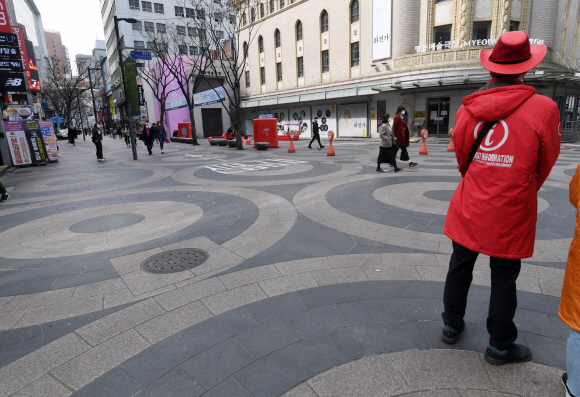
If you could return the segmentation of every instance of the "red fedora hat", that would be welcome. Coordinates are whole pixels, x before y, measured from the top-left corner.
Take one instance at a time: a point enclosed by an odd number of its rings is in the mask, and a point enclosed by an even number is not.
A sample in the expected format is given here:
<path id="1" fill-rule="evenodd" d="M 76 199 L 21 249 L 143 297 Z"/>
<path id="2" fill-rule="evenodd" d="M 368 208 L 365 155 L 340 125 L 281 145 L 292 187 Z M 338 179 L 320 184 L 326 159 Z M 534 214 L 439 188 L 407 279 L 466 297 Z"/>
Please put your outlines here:
<path id="1" fill-rule="evenodd" d="M 530 45 L 529 38 L 525 32 L 517 31 L 503 33 L 492 50 L 481 50 L 480 55 L 480 61 L 482 66 L 489 71 L 500 74 L 512 74 L 512 75 L 524 73 L 532 69 L 541 63 L 546 54 L 547 50 L 546 46 L 542 45 Z"/>

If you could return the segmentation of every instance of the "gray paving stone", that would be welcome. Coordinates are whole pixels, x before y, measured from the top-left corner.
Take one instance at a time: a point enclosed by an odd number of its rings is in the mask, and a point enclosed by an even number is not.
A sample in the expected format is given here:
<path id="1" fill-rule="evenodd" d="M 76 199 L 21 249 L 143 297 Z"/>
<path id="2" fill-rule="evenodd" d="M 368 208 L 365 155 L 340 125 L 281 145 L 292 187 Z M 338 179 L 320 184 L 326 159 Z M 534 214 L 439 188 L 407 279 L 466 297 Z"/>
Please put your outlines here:
<path id="1" fill-rule="evenodd" d="M 413 298 L 392 298 L 383 300 L 387 309 L 394 320 L 428 320 L 435 321 L 441 318 L 440 314 L 436 310 L 431 299 Z"/>
<path id="2" fill-rule="evenodd" d="M 486 324 L 488 315 L 488 307 L 486 303 L 477 302 L 468 300 L 466 308 L 466 313 L 464 319 L 465 323 L 476 324 Z M 432 299 L 433 304 L 440 315 L 444 312 L 444 305 L 442 299 Z"/>
<path id="3" fill-rule="evenodd" d="M 571 332 L 571 328 L 566 325 L 558 316 L 553 316 L 551 315 L 549 316 L 552 327 L 553 332 L 556 339 L 564 340 L 568 340 Z"/>
<path id="4" fill-rule="evenodd" d="M 407 321 L 403 322 L 394 322 L 362 325 L 331 332 L 329 336 L 344 357 L 349 361 L 365 357 L 376 354 L 413 349 L 427 349 L 430 347 L 421 330 L 416 321 Z"/>
<path id="5" fill-rule="evenodd" d="M 287 317 L 295 328 L 303 338 L 307 338 L 324 333 L 347 327 L 347 325 L 337 310 L 334 306 L 324 306 L 293 314 Z"/>
<path id="6" fill-rule="evenodd" d="M 154 381 L 182 363 L 204 350 L 204 347 L 185 331 L 183 331 L 158 343 L 131 358 L 120 365 L 120 367 L 143 386 L 147 386 Z"/>
<path id="7" fill-rule="evenodd" d="M 246 309 L 258 323 L 262 324 L 277 318 L 284 317 L 290 314 L 306 310 L 308 309 L 297 294 L 295 292 L 276 296 L 244 306 Z"/>
<path id="8" fill-rule="evenodd" d="M 30 353 L 39 348 L 43 345 L 43 341 L 42 334 L 22 341 L 18 343 L 12 344 L 9 345 L 0 349 L 0 368 L 1 368 L 14 361 Z"/>
<path id="9" fill-rule="evenodd" d="M 134 380 L 119 368 L 115 368 L 105 374 L 73 394 L 74 397 L 93 397 L 97 396 L 120 397 L 134 396 L 142 390 L 142 387 Z"/>
<path id="10" fill-rule="evenodd" d="M 252 316 L 243 308 L 238 308 L 214 317 L 188 328 L 187 331 L 198 340 L 201 344 L 207 348 L 211 347 L 231 337 L 258 325 Z"/>
<path id="11" fill-rule="evenodd" d="M 236 374 L 235 378 L 255 397 L 278 396 L 302 382 L 330 368 L 345 363 L 344 359 L 326 335 L 320 335 L 294 344 L 265 357 Z"/>
<path id="12" fill-rule="evenodd" d="M 399 297 L 404 297 L 404 296 L 398 282 L 394 281 L 367 281 L 369 282 L 347 283 L 348 287 L 357 300 L 374 299 L 394 298 Z"/>
<path id="13" fill-rule="evenodd" d="M 260 326 L 256 327 L 237 335 L 237 338 L 248 351 L 257 359 L 259 359 L 286 346 L 301 340 L 301 337 L 287 319 L 281 318 L 266 323 Z"/>
<path id="14" fill-rule="evenodd" d="M 25 387 L 15 394 L 13 394 L 13 397 L 35 397 L 39 396 L 46 397 L 66 397 L 71 396 L 72 392 L 64 387 L 54 379 L 47 375 L 33 382 Z"/>
<path id="15" fill-rule="evenodd" d="M 519 308 L 516 312 L 514 319 L 514 321 L 519 331 L 521 331 L 551 337 L 553 337 L 553 333 L 550 321 L 548 316 L 549 315 Z"/>
<path id="16" fill-rule="evenodd" d="M 11 296 L 16 295 L 31 294 L 50 290 L 57 279 L 56 277 L 51 278 L 32 280 L 13 282 L 4 286 L 0 291 L 0 296 Z"/>
<path id="17" fill-rule="evenodd" d="M 136 396 L 141 397 L 198 397 L 202 395 L 203 391 L 197 384 L 180 369 L 175 369 L 154 382 L 152 384 Z"/>
<path id="18" fill-rule="evenodd" d="M 241 306 L 257 301 L 268 298 L 268 296 L 258 284 L 251 284 L 249 285 L 240 287 L 222 292 L 203 299 L 202 300 L 205 306 L 215 314 L 220 314 Z"/>
<path id="19" fill-rule="evenodd" d="M 517 295 L 518 299 L 518 308 L 554 315 L 557 314 L 559 307 L 560 299 L 558 298 L 527 292 L 518 291 Z"/>
<path id="20" fill-rule="evenodd" d="M 200 385 L 206 390 L 209 390 L 233 374 L 255 361 L 251 354 L 233 337 L 223 342 L 206 350 L 182 364 L 181 368 Z"/>
<path id="21" fill-rule="evenodd" d="M 327 286 L 300 291 L 297 292 L 299 296 L 303 301 L 307 307 L 312 308 L 346 302 L 352 301 L 356 300 L 346 285 L 330 285 L 332 286 Z"/>
<path id="22" fill-rule="evenodd" d="M 411 281 L 398 281 L 399 284 L 403 292 L 405 297 L 422 298 L 443 298 L 444 283 L 440 282 Z"/>
<path id="23" fill-rule="evenodd" d="M 38 326 L 31 326 L 22 328 L 3 331 L 0 331 L 0 349 L 10 345 L 19 343 L 25 340 L 32 338 L 37 337 L 42 335 L 42 329 Z"/>
<path id="24" fill-rule="evenodd" d="M 558 368 L 566 369 L 566 352 L 567 342 L 534 334 L 524 333 L 528 346 L 532 351 L 532 356 L 534 362 Z"/>
<path id="25" fill-rule="evenodd" d="M 106 280 L 106 270 L 98 270 L 95 271 L 73 275 L 59 277 L 54 283 L 50 289 L 59 289 L 76 286 L 97 282 L 101 281 Z"/>
<path id="26" fill-rule="evenodd" d="M 392 321 L 392 318 L 384 306 L 383 301 L 379 300 L 364 300 L 366 301 L 349 302 L 335 305 L 336 307 L 343 318 L 349 326 Z"/>
<path id="27" fill-rule="evenodd" d="M 283 394 L 283 397 L 319 397 L 317 393 L 314 392 L 310 386 L 306 383 L 302 383 L 289 391 Z"/>
<path id="28" fill-rule="evenodd" d="M 303 290 L 308 288 L 317 287 L 318 283 L 310 273 L 304 273 L 300 274 L 297 274 L 279 277 L 274 279 L 263 281 L 259 283 L 265 292 L 271 297 L 278 295 L 285 294 L 290 292 Z"/>
<path id="29" fill-rule="evenodd" d="M 206 393 L 203 397 L 251 397 L 248 393 L 240 384 L 234 377 L 230 377 Z"/>

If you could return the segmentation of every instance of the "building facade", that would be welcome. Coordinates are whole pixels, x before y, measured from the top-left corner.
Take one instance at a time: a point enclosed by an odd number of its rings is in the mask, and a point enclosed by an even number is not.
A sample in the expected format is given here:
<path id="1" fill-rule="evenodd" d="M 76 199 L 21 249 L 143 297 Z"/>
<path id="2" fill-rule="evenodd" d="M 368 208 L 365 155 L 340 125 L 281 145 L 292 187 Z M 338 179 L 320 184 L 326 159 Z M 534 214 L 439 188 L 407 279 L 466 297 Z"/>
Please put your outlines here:
<path id="1" fill-rule="evenodd" d="M 253 36 L 242 31 L 241 37 L 247 37 L 248 56 L 246 62 L 244 80 L 241 86 L 243 114 L 247 133 L 252 133 L 252 120 L 262 114 L 272 114 L 279 118 L 279 129 L 286 122 L 300 122 L 304 134 L 310 135 L 309 127 L 313 116 L 324 117 L 322 131 L 333 131 L 340 137 L 376 137 L 380 118 L 387 113 L 393 115 L 399 105 L 406 106 L 414 134 L 425 128 L 434 135 L 446 135 L 455 124 L 455 115 L 464 97 L 472 93 L 489 80 L 489 73 L 480 66 L 479 53 L 482 48 L 492 48 L 501 34 L 511 30 L 523 30 L 529 34 L 532 44 L 546 44 L 549 52 L 544 62 L 526 76 L 526 83 L 535 86 L 538 92 L 554 99 L 561 109 L 563 126 L 572 130 L 578 126 L 580 89 L 579 59 L 580 13 L 577 0 L 269 0 L 248 0 L 240 16 L 246 25 L 245 30 L 258 32 Z"/>
<path id="2" fill-rule="evenodd" d="M 58 69 L 64 74 L 71 74 L 72 72 L 70 61 L 68 55 L 68 51 L 62 43 L 60 32 L 52 30 L 45 29 L 44 32 L 46 40 L 48 51 L 48 58 L 55 59 L 58 65 Z"/>

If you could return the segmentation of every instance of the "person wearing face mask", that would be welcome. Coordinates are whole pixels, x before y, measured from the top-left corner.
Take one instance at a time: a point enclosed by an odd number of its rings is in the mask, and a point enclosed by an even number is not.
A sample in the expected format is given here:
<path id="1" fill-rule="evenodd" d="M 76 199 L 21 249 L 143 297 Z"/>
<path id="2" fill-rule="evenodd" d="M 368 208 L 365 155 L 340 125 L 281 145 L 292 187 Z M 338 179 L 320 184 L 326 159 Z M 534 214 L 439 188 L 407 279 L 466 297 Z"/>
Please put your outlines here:
<path id="1" fill-rule="evenodd" d="M 409 130 L 406 118 L 404 117 L 406 113 L 406 108 L 403 106 L 398 106 L 397 113 L 394 120 L 393 127 L 393 131 L 395 136 L 397 140 L 398 145 L 401 151 L 401 155 L 400 160 L 408 162 L 410 168 L 413 168 L 418 165 L 410 160 L 407 148 L 409 145 Z"/>
<path id="2" fill-rule="evenodd" d="M 377 161 L 377 172 L 384 172 L 381 168 L 381 163 L 388 163 L 394 168 L 396 173 L 402 169 L 397 167 L 395 156 L 395 151 L 393 147 L 396 141 L 390 123 L 392 120 L 389 114 L 387 114 L 383 117 L 382 124 L 379 128 L 380 144 L 380 150 L 379 155 Z"/>
<path id="3" fill-rule="evenodd" d="M 312 144 L 316 139 L 318 142 L 319 146 L 319 150 L 320 150 L 325 147 L 321 144 L 319 132 L 318 117 L 315 117 L 313 122 L 312 125 L 313 136 L 308 147 L 308 148 L 312 149 Z"/>

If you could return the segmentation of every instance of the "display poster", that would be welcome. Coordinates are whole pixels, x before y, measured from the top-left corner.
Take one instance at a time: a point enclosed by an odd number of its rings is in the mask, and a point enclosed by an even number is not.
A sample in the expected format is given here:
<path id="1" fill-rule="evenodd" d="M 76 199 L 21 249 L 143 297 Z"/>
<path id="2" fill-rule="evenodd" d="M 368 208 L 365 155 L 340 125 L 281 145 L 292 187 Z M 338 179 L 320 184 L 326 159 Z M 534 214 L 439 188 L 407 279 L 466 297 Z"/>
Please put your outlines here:
<path id="1" fill-rule="evenodd" d="M 289 111 L 286 107 L 286 109 L 273 109 L 270 111 L 274 118 L 278 119 L 277 127 L 278 133 L 278 135 L 284 135 L 284 128 L 285 122 L 290 121 Z"/>
<path id="2" fill-rule="evenodd" d="M 373 11 L 372 14 L 372 61 L 391 58 L 392 36 L 392 0 L 372 0 Z"/>
<path id="3" fill-rule="evenodd" d="M 54 162 L 58 162 L 59 158 L 58 154 L 57 141 L 53 127 L 53 124 L 50 122 L 40 122 L 39 124 L 44 140 L 49 161 Z"/>
<path id="4" fill-rule="evenodd" d="M 3 121 L 31 121 L 35 120 L 33 113 L 29 105 L 7 105 L 3 113 Z"/>
<path id="5" fill-rule="evenodd" d="M 179 73 L 182 81 L 178 81 L 173 75 L 160 61 L 156 61 L 150 67 L 152 74 L 157 77 L 159 84 L 159 90 L 162 91 L 162 87 L 166 84 L 165 117 L 165 126 L 169 136 L 173 136 L 173 132 L 179 130 L 178 123 L 184 123 L 191 122 L 190 114 L 186 99 L 179 86 L 188 86 L 184 79 L 185 73 Z M 161 106 L 157 98 L 163 93 L 159 92 L 159 95 L 154 95 L 154 108 L 156 121 L 161 119 Z M 171 57 L 170 62 L 180 62 L 176 57 Z M 184 68 L 186 64 L 182 64 Z"/>
<path id="6" fill-rule="evenodd" d="M 49 160 L 47 153 L 46 146 L 44 142 L 44 138 L 38 121 L 24 121 L 23 124 L 26 137 L 29 147 L 33 164 L 46 164 Z"/>
<path id="7" fill-rule="evenodd" d="M 368 118 L 367 103 L 360 104 L 351 104 L 339 105 L 338 113 L 339 119 L 339 125 L 338 136 L 343 137 L 366 137 L 368 128 Z"/>
<path id="8" fill-rule="evenodd" d="M 220 86 L 213 90 L 213 89 L 193 94 L 194 102 L 194 106 L 196 107 L 218 103 L 224 101 L 226 95 L 224 87 Z"/>
<path id="9" fill-rule="evenodd" d="M 300 135 L 304 137 L 308 137 L 312 136 L 311 126 L 310 107 L 302 107 L 300 108 L 293 108 L 289 109 L 290 121 L 292 123 L 296 123 L 300 125 Z"/>
<path id="10" fill-rule="evenodd" d="M 332 104 L 333 105 L 328 105 L 312 106 L 312 122 L 314 117 L 318 117 L 318 121 L 320 132 L 321 139 L 328 139 L 328 135 L 327 132 L 332 131 L 336 133 L 337 131 L 337 120 L 336 105 Z"/>
<path id="11" fill-rule="evenodd" d="M 30 165 L 32 162 L 22 121 L 5 121 L 4 126 L 8 141 L 13 163 L 16 166 Z"/>
<path id="12" fill-rule="evenodd" d="M 36 60 L 34 50 L 33 43 L 27 40 L 25 40 L 26 51 L 27 55 L 27 63 L 24 65 L 28 79 L 29 87 L 31 91 L 36 92 L 40 92 L 40 79 Z"/>

